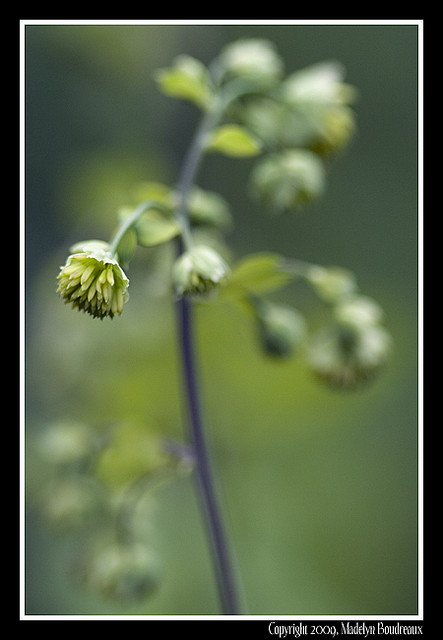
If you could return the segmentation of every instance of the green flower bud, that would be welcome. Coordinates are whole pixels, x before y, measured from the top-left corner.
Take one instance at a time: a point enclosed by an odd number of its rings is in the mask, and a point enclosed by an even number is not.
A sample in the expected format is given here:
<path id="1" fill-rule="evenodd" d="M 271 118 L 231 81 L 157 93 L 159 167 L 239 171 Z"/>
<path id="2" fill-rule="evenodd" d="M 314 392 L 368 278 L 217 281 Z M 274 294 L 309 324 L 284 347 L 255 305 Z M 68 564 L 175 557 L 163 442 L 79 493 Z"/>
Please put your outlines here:
<path id="1" fill-rule="evenodd" d="M 341 298 L 345 298 L 356 291 L 356 283 L 353 274 L 346 270 L 338 267 L 325 267 L 314 265 L 309 268 L 306 275 L 307 279 L 314 288 L 319 296 L 328 302 L 335 302 Z"/>
<path id="2" fill-rule="evenodd" d="M 129 281 L 116 259 L 112 255 L 109 244 L 98 241 L 91 241 L 76 245 L 70 249 L 75 252 L 69 256 L 66 263 L 60 270 L 57 290 L 66 303 L 70 303 L 73 307 L 86 312 L 95 317 L 102 319 L 107 316 L 112 317 L 116 314 L 122 313 L 124 303 L 128 300 L 127 290 Z"/>
<path id="3" fill-rule="evenodd" d="M 322 155 L 337 153 L 348 145 L 356 130 L 356 126 L 354 114 L 349 108 L 345 107 L 331 108 L 326 110 L 319 122 L 318 129 L 311 137 L 309 146 L 313 151 Z"/>
<path id="4" fill-rule="evenodd" d="M 355 131 L 355 120 L 353 112 L 348 105 L 355 100 L 356 94 L 354 87 L 343 82 L 344 70 L 340 64 L 333 62 L 323 62 L 305 68 L 289 76 L 282 85 L 282 98 L 285 103 L 298 118 L 299 122 L 298 128 L 305 132 L 305 139 L 303 145 L 320 154 L 328 154 L 339 151 L 348 144 Z"/>
<path id="5" fill-rule="evenodd" d="M 338 324 L 320 332 L 314 337 L 309 350 L 309 362 L 312 369 L 319 378 L 333 387 L 344 388 L 353 388 L 372 379 L 385 364 L 390 351 L 391 339 L 387 331 L 382 327 L 376 324 L 371 324 L 359 326 L 350 324 Z"/>
<path id="6" fill-rule="evenodd" d="M 86 580 L 88 584 L 107 597 L 129 603 L 139 601 L 148 596 L 154 591 L 158 584 L 160 570 L 158 558 L 153 551 L 139 544 L 121 545 L 114 544 L 104 548 L 95 556 L 87 570 Z"/>
<path id="7" fill-rule="evenodd" d="M 287 150 L 279 154 L 272 155 L 259 162 L 254 169 L 251 178 L 251 183 L 253 194 L 267 205 L 278 211 L 290 210 L 298 208 L 310 202 L 322 194 L 324 187 L 325 171 L 321 160 L 313 153 L 307 150 L 297 149 L 299 150 Z"/>
<path id="8" fill-rule="evenodd" d="M 176 291 L 179 296 L 188 295 L 199 295 L 206 294 L 217 287 L 227 278 L 229 271 L 229 267 L 220 255 L 213 249 L 207 246 L 200 245 L 192 248 L 181 255 L 176 261 L 173 268 L 173 281 Z"/>
<path id="9" fill-rule="evenodd" d="M 340 63 L 332 61 L 327 61 L 311 65 L 293 73 L 283 82 L 283 96 L 286 101 L 293 103 L 307 103 L 313 105 L 343 105 L 348 104 L 354 101 L 356 96 L 356 90 L 350 85 L 343 82 L 345 71 L 344 67 Z"/>
<path id="10" fill-rule="evenodd" d="M 266 87 L 272 85 L 281 78 L 283 71 L 283 63 L 272 42 L 264 39 L 260 39 L 251 38 L 236 41 L 228 45 L 222 52 L 220 59 L 221 68 L 227 75 L 246 77 L 258 82 Z"/>
<path id="11" fill-rule="evenodd" d="M 267 355 L 277 358 L 286 358 L 292 355 L 300 346 L 306 334 L 306 327 L 304 319 L 299 312 L 292 308 L 287 306 L 261 302 L 256 308 L 258 325 L 258 331 L 261 344 L 264 351 Z"/>
<path id="12" fill-rule="evenodd" d="M 86 424 L 69 420 L 49 424 L 39 439 L 39 451 L 43 458 L 49 463 L 57 465 L 69 465 L 81 461 L 90 456 L 96 445 L 96 435 L 92 429 Z"/>
<path id="13" fill-rule="evenodd" d="M 383 316 L 383 311 L 379 305 L 372 299 L 368 297 L 360 295 L 354 295 L 340 303 L 335 310 L 335 316 L 340 325 L 357 327 L 374 325 L 380 322 Z"/>
<path id="14" fill-rule="evenodd" d="M 74 475 L 66 478 L 58 478 L 53 482 L 49 484 L 43 495 L 43 513 L 50 526 L 60 532 L 74 530 L 91 524 L 95 518 L 99 517 L 101 506 L 101 497 L 95 484 L 87 478 Z"/>

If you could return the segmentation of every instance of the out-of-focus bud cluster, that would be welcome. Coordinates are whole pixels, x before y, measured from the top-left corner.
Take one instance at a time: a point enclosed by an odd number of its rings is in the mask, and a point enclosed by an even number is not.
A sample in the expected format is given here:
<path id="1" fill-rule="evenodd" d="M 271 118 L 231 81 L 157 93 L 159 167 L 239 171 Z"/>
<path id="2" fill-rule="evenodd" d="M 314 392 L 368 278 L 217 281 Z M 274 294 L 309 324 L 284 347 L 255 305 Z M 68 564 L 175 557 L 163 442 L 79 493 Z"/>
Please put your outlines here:
<path id="1" fill-rule="evenodd" d="M 386 363 L 391 351 L 391 337 L 383 325 L 384 315 L 380 306 L 372 299 L 360 293 L 354 276 L 349 270 L 338 267 L 327 267 L 296 261 L 286 260 L 277 254 L 254 254 L 234 265 L 230 279 L 224 290 L 224 296 L 239 301 L 242 307 L 252 314 L 256 331 L 262 351 L 275 359 L 286 359 L 294 355 L 304 356 L 309 368 L 318 378 L 336 388 L 355 388 L 375 377 Z M 304 315 L 291 306 L 266 300 L 263 296 L 285 286 L 293 280 L 303 279 L 309 285 L 326 308 L 330 318 L 329 324 L 319 330 L 312 332 Z"/>
<path id="2" fill-rule="evenodd" d="M 83 549 L 74 566 L 76 577 L 86 586 L 109 598 L 125 603 L 131 603 L 149 596 L 157 586 L 160 578 L 160 563 L 146 530 L 152 531 L 152 489 L 156 484 L 183 474 L 193 468 L 185 448 L 178 445 L 171 447 L 156 434 L 137 422 L 125 421 L 106 426 L 94 427 L 79 421 L 63 419 L 49 424 L 29 444 L 29 460 L 33 467 L 34 482 L 28 490 L 29 503 L 37 507 L 41 516 L 54 534 L 75 534 Z"/>
<path id="3" fill-rule="evenodd" d="M 228 81 L 233 76 L 246 82 L 255 79 L 256 84 L 249 95 L 245 95 L 231 106 L 232 117 L 262 141 L 265 152 L 272 152 L 272 157 L 257 164 L 252 173 L 252 192 L 256 198 L 277 211 L 294 210 L 314 200 L 324 192 L 325 183 L 324 159 L 344 149 L 353 137 L 356 128 L 354 113 L 351 106 L 356 100 L 356 90 L 344 81 L 345 71 L 341 63 L 330 61 L 314 64 L 284 76 L 284 64 L 274 45 L 266 40 L 254 39 L 234 42 L 225 49 L 219 61 L 224 70 L 223 80 Z"/>

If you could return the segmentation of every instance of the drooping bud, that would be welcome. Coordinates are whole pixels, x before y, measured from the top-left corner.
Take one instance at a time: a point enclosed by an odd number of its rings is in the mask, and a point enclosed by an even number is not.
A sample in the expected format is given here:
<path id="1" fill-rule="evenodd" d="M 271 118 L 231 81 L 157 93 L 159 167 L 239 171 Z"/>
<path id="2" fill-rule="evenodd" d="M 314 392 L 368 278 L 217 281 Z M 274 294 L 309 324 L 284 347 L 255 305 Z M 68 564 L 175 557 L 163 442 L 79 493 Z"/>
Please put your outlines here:
<path id="1" fill-rule="evenodd" d="M 356 100 L 356 91 L 354 87 L 344 82 L 344 68 L 339 63 L 330 61 L 311 65 L 290 75 L 284 82 L 282 86 L 282 99 L 299 118 L 299 123 L 305 131 L 305 142 L 309 148 L 320 154 L 328 154 L 339 151 L 346 146 L 352 137 L 356 129 L 354 113 L 348 106 Z"/>
<path id="2" fill-rule="evenodd" d="M 229 273 L 229 267 L 221 256 L 213 249 L 207 246 L 200 245 L 191 248 L 180 256 L 176 261 L 173 268 L 173 281 L 176 291 L 179 296 L 188 295 L 203 295 L 208 293 L 218 287 L 227 277 Z"/>
<path id="3" fill-rule="evenodd" d="M 92 560 L 86 572 L 86 583 L 107 597 L 129 603 L 138 601 L 150 595 L 158 585 L 160 569 L 158 559 L 154 551 L 139 544 L 113 544 L 101 550 Z"/>
<path id="4" fill-rule="evenodd" d="M 87 424 L 68 419 L 57 421 L 48 425 L 39 438 L 38 447 L 39 452 L 46 463 L 57 465 L 68 465 L 77 463 L 88 458 L 96 445 L 96 435 L 93 429 Z"/>
<path id="5" fill-rule="evenodd" d="M 316 265 L 312 265 L 308 270 L 306 274 L 307 281 L 315 288 L 318 295 L 327 302 L 333 303 L 350 295 L 356 291 L 357 287 L 353 274 L 347 270 L 339 267 L 325 267 Z"/>
<path id="6" fill-rule="evenodd" d="M 288 306 L 261 302 L 256 308 L 259 338 L 264 352 L 268 355 L 277 358 L 287 358 L 294 354 L 300 346 L 306 334 L 306 327 L 304 319 L 298 311 Z"/>
<path id="7" fill-rule="evenodd" d="M 57 290 L 66 303 L 70 303 L 73 307 L 86 312 L 95 317 L 102 319 L 107 316 L 112 317 L 116 314 L 121 314 L 125 303 L 129 297 L 127 292 L 129 281 L 118 262 L 112 254 L 108 243 L 97 241 L 80 243 L 71 248 L 74 253 L 69 256 L 66 263 L 60 270 L 58 277 L 58 286 Z"/>
<path id="8" fill-rule="evenodd" d="M 278 212 L 296 209 L 311 202 L 321 195 L 324 189 L 325 171 L 321 160 L 313 153 L 307 150 L 298 149 L 296 150 L 289 150 L 267 157 L 257 164 L 252 173 L 252 190 L 254 195 L 266 205 Z"/>
<path id="9" fill-rule="evenodd" d="M 93 522 L 95 518 L 99 518 L 102 505 L 102 499 L 95 483 L 92 479 L 79 475 L 74 474 L 55 478 L 43 492 L 43 514 L 48 524 L 57 531 L 73 531 Z"/>
<path id="10" fill-rule="evenodd" d="M 338 305 L 335 311 L 335 323 L 319 332 L 313 339 L 309 351 L 309 362 L 312 369 L 317 376 L 334 387 L 345 388 L 353 388 L 373 378 L 385 364 L 391 351 L 391 337 L 387 330 L 380 324 L 381 316 L 381 309 L 375 302 L 368 298 L 360 296 L 355 296 Z"/>
<path id="11" fill-rule="evenodd" d="M 283 70 L 283 63 L 273 43 L 265 39 L 253 38 L 235 41 L 225 47 L 220 56 L 220 62 L 222 70 L 229 76 L 248 78 L 261 85 L 267 87 L 275 83 L 281 77 Z"/>

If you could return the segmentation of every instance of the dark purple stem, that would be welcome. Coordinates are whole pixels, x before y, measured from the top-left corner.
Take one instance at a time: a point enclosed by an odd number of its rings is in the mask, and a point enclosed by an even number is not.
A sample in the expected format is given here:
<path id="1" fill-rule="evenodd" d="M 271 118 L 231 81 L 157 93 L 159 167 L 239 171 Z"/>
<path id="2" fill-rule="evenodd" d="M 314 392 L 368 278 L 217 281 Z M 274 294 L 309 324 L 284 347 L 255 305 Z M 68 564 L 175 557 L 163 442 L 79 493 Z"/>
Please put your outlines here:
<path id="1" fill-rule="evenodd" d="M 188 299 L 183 297 L 177 303 L 177 314 L 184 375 L 184 383 L 188 406 L 190 434 L 195 457 L 196 471 L 207 528 L 212 547 L 212 554 L 222 608 L 224 614 L 239 614 L 239 608 L 234 569 L 213 477 L 211 462 L 207 446 L 201 413 L 199 398 L 199 388 L 197 379 L 192 326 L 192 304 Z"/>
<path id="2" fill-rule="evenodd" d="M 234 568 L 214 480 L 211 461 L 207 446 L 202 418 L 193 333 L 192 300 L 182 296 L 176 303 L 178 335 L 182 359 L 184 389 L 187 403 L 189 431 L 195 462 L 195 466 L 199 487 L 203 512 L 205 516 L 208 534 L 211 544 L 212 556 L 223 614 L 238 614 L 240 609 L 236 586 Z M 183 167 L 178 187 L 179 197 L 177 216 L 182 232 L 177 241 L 178 254 L 189 248 L 188 244 L 191 239 L 187 210 L 187 197 L 194 180 L 204 152 L 206 137 L 208 132 L 218 119 L 220 112 L 215 109 L 204 116 L 190 145 Z"/>

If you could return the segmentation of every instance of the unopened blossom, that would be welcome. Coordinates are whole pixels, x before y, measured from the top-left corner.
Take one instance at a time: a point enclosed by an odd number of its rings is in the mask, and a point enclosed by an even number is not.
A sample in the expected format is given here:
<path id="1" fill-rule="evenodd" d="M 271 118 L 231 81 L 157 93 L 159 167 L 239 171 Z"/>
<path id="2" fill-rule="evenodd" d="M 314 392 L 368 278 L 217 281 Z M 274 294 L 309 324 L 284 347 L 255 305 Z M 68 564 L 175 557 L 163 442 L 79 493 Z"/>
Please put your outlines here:
<path id="1" fill-rule="evenodd" d="M 206 294 L 221 284 L 226 278 L 229 272 L 229 267 L 221 256 L 213 249 L 207 246 L 200 245 L 192 248 L 181 255 L 174 264 L 173 273 L 173 280 L 177 294 L 180 296 L 187 295 L 199 295 Z"/>
<path id="2" fill-rule="evenodd" d="M 309 352 L 309 362 L 312 369 L 318 378 L 337 388 L 353 388 L 374 378 L 375 376 L 385 364 L 390 351 L 391 339 L 387 331 L 377 323 L 359 326 L 342 324 L 327 328 L 313 337 Z"/>
<path id="3" fill-rule="evenodd" d="M 125 303 L 128 299 L 128 290 L 129 281 L 117 260 L 113 256 L 107 243 L 94 241 L 89 241 L 72 248 L 80 250 L 69 256 L 66 263 L 60 270 L 58 277 L 58 291 L 66 303 L 70 303 L 73 307 L 86 312 L 95 317 L 102 319 L 108 316 L 112 318 L 115 314 L 121 314 Z"/>
<path id="4" fill-rule="evenodd" d="M 294 308 L 284 305 L 271 304 L 262 301 L 256 304 L 257 326 L 261 345 L 265 354 L 275 358 L 288 358 L 299 349 L 304 339 L 306 331 L 305 321 L 299 312 Z"/>

